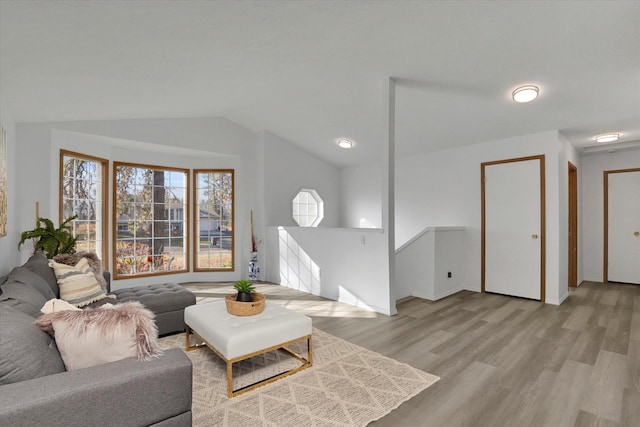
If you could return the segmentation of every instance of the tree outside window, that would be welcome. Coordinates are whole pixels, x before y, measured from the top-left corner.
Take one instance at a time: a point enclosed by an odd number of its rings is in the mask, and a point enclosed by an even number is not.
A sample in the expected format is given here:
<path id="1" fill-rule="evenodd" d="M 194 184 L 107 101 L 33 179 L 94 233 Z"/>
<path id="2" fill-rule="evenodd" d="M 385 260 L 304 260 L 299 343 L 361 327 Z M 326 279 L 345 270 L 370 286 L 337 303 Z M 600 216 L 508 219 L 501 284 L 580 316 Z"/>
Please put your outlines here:
<path id="1" fill-rule="evenodd" d="M 233 271 L 234 264 L 234 170 L 195 170 L 195 183 L 194 193 L 195 205 L 194 220 L 195 228 L 194 251 L 196 255 L 195 270 L 222 271 Z"/>
<path id="2" fill-rule="evenodd" d="M 76 219 L 71 223 L 73 235 L 77 238 L 76 250 L 95 252 L 106 267 L 106 205 L 108 160 L 69 151 L 60 150 L 60 223 L 72 216 L 77 215 Z"/>
<path id="3" fill-rule="evenodd" d="M 189 170 L 132 164 L 116 162 L 114 166 L 114 236 L 115 279 L 141 275 L 162 274 L 187 271 L 188 266 L 187 238 L 188 228 L 188 206 L 187 202 Z"/>

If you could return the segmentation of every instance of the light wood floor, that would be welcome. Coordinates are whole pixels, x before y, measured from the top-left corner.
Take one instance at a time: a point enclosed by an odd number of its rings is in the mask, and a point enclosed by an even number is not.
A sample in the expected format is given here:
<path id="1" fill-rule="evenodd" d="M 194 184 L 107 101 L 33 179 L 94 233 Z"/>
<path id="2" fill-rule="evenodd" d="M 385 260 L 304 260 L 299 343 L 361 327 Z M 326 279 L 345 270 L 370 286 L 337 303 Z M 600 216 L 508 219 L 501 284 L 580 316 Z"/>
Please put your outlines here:
<path id="1" fill-rule="evenodd" d="M 571 291 L 570 297 L 560 307 L 518 298 L 464 291 L 436 302 L 411 297 L 398 304 L 398 316 L 388 317 L 276 285 L 258 284 L 259 291 L 268 295 L 268 300 L 311 316 L 314 326 L 334 335 L 441 377 L 439 381 L 371 426 L 640 426 L 640 286 L 587 282 Z M 201 302 L 222 298 L 233 291 L 230 284 L 187 284 Z"/>

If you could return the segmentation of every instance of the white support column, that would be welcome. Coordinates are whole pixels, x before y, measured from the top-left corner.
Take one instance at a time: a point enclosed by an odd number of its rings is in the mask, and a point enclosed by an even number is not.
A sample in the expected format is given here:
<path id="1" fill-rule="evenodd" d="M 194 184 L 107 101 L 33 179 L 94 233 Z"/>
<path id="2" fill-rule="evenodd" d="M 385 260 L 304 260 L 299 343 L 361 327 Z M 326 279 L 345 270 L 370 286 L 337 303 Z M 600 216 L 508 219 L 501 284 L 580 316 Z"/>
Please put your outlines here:
<path id="1" fill-rule="evenodd" d="M 386 130 L 386 148 L 383 152 L 382 165 L 382 228 L 387 232 L 388 256 L 389 313 L 392 315 L 398 314 L 395 303 L 395 81 L 391 76 L 384 81 L 383 94 L 384 121 Z"/>

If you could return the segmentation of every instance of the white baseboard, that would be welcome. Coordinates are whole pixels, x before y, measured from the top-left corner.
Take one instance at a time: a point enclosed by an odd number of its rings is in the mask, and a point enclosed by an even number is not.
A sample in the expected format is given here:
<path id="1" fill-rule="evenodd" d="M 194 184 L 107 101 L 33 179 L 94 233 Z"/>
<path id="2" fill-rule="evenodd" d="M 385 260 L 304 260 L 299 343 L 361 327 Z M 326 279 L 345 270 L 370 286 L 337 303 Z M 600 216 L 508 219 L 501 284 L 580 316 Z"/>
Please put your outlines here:
<path id="1" fill-rule="evenodd" d="M 545 299 L 545 303 L 555 305 L 560 305 L 569 297 L 569 293 L 567 292 L 559 299 L 547 298 Z"/>
<path id="2" fill-rule="evenodd" d="M 448 290 L 449 291 L 442 292 L 436 295 L 431 293 L 413 292 L 412 295 L 413 296 L 421 298 L 432 301 L 436 301 L 443 298 L 461 291 L 465 289 L 462 286 L 457 288 Z"/>
<path id="3" fill-rule="evenodd" d="M 389 316 L 396 314 L 395 305 L 391 310 L 388 308 L 383 308 L 368 304 L 362 301 L 351 298 L 342 298 L 338 297 L 337 301 L 346 304 L 356 307 L 375 312 Z M 333 299 L 332 297 L 328 299 Z"/>

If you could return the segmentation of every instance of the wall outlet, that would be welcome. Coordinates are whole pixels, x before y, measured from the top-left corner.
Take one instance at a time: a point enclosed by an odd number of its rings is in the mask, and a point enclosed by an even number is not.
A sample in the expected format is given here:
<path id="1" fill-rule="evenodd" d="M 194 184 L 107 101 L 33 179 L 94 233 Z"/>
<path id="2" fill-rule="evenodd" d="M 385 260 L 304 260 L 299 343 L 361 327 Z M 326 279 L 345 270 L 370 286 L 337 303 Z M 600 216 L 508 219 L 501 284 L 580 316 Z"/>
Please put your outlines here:
<path id="1" fill-rule="evenodd" d="M 447 275 L 448 278 L 452 278 L 452 272 L 448 272 Z"/>
<path id="2" fill-rule="evenodd" d="M 361 236 L 360 240 L 362 245 L 365 245 L 366 244 L 366 240 L 364 235 L 361 235 Z"/>

